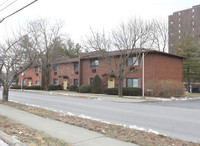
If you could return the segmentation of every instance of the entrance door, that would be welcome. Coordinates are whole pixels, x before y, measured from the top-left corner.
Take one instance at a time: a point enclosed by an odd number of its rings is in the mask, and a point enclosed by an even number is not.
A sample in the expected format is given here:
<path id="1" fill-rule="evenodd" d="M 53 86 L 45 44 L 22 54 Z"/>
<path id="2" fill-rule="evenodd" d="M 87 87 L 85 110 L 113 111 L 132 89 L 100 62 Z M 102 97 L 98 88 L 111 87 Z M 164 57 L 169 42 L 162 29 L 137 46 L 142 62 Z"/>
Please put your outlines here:
<path id="1" fill-rule="evenodd" d="M 114 88 L 115 86 L 115 78 L 113 77 L 108 77 L 108 88 Z"/>
<path id="2" fill-rule="evenodd" d="M 64 90 L 68 90 L 67 89 L 68 80 L 66 79 L 64 79 L 63 88 Z"/>
<path id="3" fill-rule="evenodd" d="M 28 86 L 31 86 L 31 80 L 28 81 Z"/>

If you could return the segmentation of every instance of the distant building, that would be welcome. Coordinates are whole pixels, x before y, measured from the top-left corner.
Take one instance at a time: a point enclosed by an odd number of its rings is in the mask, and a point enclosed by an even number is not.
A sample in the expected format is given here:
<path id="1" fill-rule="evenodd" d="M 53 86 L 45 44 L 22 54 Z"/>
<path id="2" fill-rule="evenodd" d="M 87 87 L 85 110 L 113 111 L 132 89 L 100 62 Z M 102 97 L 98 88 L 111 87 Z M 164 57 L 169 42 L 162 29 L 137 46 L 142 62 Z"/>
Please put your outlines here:
<path id="1" fill-rule="evenodd" d="M 188 33 L 189 34 L 195 39 L 200 40 L 200 5 L 196 5 L 198 6 L 194 6 L 191 8 L 175 12 L 171 15 L 170 15 L 168 20 L 169 36 L 169 53 L 175 54 L 175 48 L 180 44 L 184 33 Z"/>

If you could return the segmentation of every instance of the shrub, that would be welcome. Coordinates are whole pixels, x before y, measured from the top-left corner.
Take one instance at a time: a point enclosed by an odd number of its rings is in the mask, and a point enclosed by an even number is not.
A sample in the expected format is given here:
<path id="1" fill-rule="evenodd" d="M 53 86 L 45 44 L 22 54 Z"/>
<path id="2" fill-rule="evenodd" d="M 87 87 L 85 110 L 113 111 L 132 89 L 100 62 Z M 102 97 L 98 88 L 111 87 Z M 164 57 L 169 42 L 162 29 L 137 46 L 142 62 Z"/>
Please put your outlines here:
<path id="1" fill-rule="evenodd" d="M 164 97 L 180 97 L 184 95 L 184 84 L 183 86 L 182 82 L 180 82 L 172 80 L 167 81 L 167 80 L 165 81 L 160 81 L 156 87 L 155 95 L 157 96 Z"/>
<path id="2" fill-rule="evenodd" d="M 28 90 L 41 90 L 41 87 L 39 86 L 26 86 L 25 89 Z"/>
<path id="3" fill-rule="evenodd" d="M 71 85 L 70 87 L 69 85 L 69 91 L 76 91 L 77 87 L 78 88 L 76 85 Z"/>
<path id="4" fill-rule="evenodd" d="M 49 90 L 54 90 L 54 85 L 53 84 L 49 84 Z"/>
<path id="5" fill-rule="evenodd" d="M 130 96 L 140 96 L 142 92 L 142 89 L 140 88 L 122 88 L 123 95 Z M 118 88 L 108 88 L 104 90 L 104 93 L 110 95 L 118 95 Z"/>
<path id="6" fill-rule="evenodd" d="M 123 88 L 122 91 L 123 91 L 123 95 L 132 96 L 138 96 L 142 95 L 142 89 L 140 88 Z"/>
<path id="7" fill-rule="evenodd" d="M 118 88 L 108 88 L 104 90 L 104 94 L 113 95 L 118 95 Z"/>
<path id="8" fill-rule="evenodd" d="M 54 88 L 54 90 L 63 90 L 63 89 L 62 85 L 55 85 Z"/>
<path id="9" fill-rule="evenodd" d="M 78 92 L 79 92 L 79 87 L 77 87 L 75 91 Z"/>
<path id="10" fill-rule="evenodd" d="M 101 82 L 102 82 L 99 76 L 97 75 L 96 75 L 91 85 L 91 93 L 101 93 Z"/>
<path id="11" fill-rule="evenodd" d="M 158 83 L 154 83 L 154 85 L 152 81 L 150 81 L 146 84 L 145 85 L 145 95 L 161 97 L 179 97 L 184 95 L 184 85 L 180 82 L 172 80 L 163 80 Z M 147 92 L 150 91 L 151 93 Z"/>
<path id="12" fill-rule="evenodd" d="M 49 90 L 62 90 L 63 89 L 61 85 L 57 85 L 49 84 Z"/>
<path id="13" fill-rule="evenodd" d="M 21 89 L 21 86 L 17 85 L 15 86 L 10 87 L 10 89 Z M 23 86 L 22 89 L 25 89 L 26 87 L 27 86 Z"/>
<path id="14" fill-rule="evenodd" d="M 79 87 L 79 92 L 82 93 L 91 93 L 91 86 L 89 85 L 83 85 Z"/>

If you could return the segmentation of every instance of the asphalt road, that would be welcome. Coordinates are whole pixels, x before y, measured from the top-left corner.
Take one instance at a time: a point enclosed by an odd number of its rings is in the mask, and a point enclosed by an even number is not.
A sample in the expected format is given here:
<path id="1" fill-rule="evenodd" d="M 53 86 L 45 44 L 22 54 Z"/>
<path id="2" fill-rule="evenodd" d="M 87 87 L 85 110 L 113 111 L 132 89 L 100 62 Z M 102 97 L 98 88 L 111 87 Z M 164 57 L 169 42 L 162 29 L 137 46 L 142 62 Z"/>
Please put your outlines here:
<path id="1" fill-rule="evenodd" d="M 157 103 L 119 103 L 110 101 L 89 99 L 81 98 L 77 98 L 64 96 L 50 95 L 34 93 L 20 92 L 15 92 L 11 91 L 9 94 L 9 99 L 12 100 L 30 104 L 40 106 L 65 112 L 65 113 L 70 112 L 76 115 L 81 115 L 81 114 L 113 123 L 118 124 L 124 124 L 128 126 L 133 125 L 147 129 L 155 130 L 162 134 L 173 137 L 177 138 L 196 142 L 200 142 L 200 100 L 190 101 L 177 102 Z M 0 91 L 0 98 L 2 94 L 2 91 Z"/>

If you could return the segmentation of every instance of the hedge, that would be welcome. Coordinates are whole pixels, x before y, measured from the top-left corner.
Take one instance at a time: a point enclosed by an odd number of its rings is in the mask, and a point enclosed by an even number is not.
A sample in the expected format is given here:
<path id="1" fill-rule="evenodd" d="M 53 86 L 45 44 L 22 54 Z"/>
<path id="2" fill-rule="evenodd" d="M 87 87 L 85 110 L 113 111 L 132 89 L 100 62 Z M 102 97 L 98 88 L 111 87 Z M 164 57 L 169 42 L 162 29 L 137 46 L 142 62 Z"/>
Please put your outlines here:
<path id="1" fill-rule="evenodd" d="M 10 87 L 10 89 L 21 89 L 21 86 L 17 85 L 15 86 Z M 26 87 L 27 86 L 23 86 L 22 89 L 25 89 Z"/>
<path id="2" fill-rule="evenodd" d="M 56 85 L 50 84 L 49 86 L 49 90 L 63 90 L 62 86 L 60 85 Z"/>
<path id="3" fill-rule="evenodd" d="M 70 87 L 69 85 L 69 91 L 76 91 L 77 87 L 78 88 L 76 85 L 71 85 Z"/>
<path id="4" fill-rule="evenodd" d="M 22 89 L 29 90 L 41 90 L 41 87 L 39 86 L 23 86 Z M 13 86 L 11 87 L 9 88 L 11 89 L 21 89 L 21 86 Z"/>
<path id="5" fill-rule="evenodd" d="M 123 95 L 130 96 L 140 96 L 142 93 L 142 89 L 140 88 L 122 88 Z M 104 90 L 104 94 L 113 95 L 118 95 L 118 88 L 108 88 Z"/>
<path id="6" fill-rule="evenodd" d="M 82 93 L 91 93 L 91 86 L 89 85 L 83 85 L 79 87 L 79 92 Z"/>
<path id="7" fill-rule="evenodd" d="M 41 87 L 39 86 L 26 86 L 25 89 L 28 90 L 41 90 Z"/>

